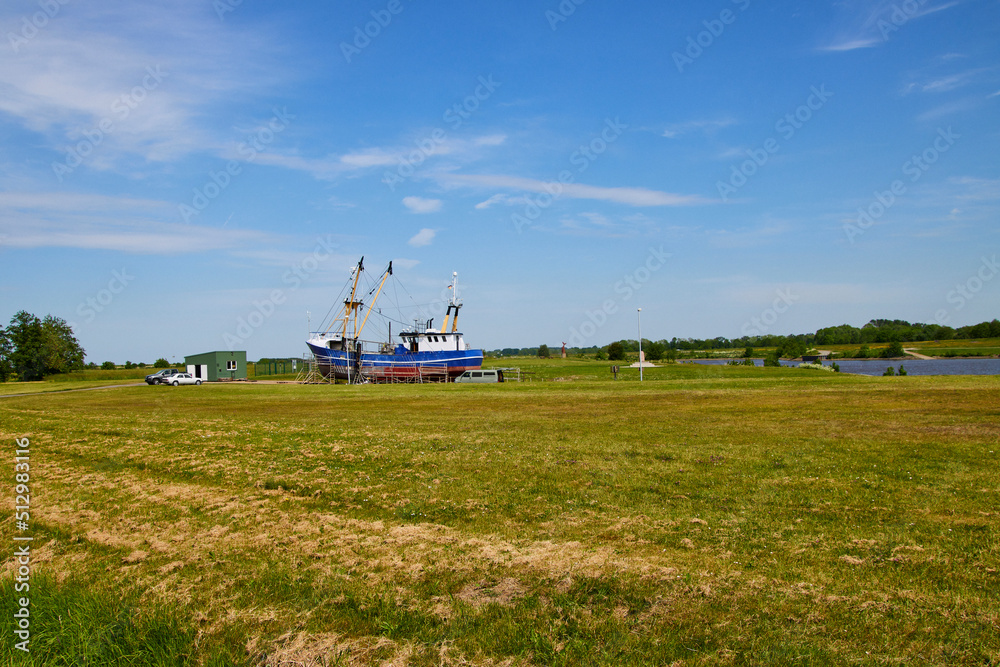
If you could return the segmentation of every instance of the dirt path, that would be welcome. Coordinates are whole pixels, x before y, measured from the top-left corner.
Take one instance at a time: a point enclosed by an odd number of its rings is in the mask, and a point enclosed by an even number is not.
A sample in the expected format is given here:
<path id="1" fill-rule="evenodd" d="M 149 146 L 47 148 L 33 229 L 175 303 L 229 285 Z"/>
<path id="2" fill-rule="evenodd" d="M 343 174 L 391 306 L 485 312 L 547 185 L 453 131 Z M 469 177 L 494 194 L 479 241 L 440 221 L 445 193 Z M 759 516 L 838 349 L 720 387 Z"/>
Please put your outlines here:
<path id="1" fill-rule="evenodd" d="M 145 382 L 137 382 L 139 383 L 110 385 L 86 388 L 70 389 L 55 389 L 51 391 L 30 392 L 26 393 L 10 394 L 0 395 L 0 399 L 5 398 L 32 396 L 40 396 L 49 395 L 57 393 L 60 394 L 65 393 L 120 388 L 132 387 L 145 385 Z"/>
<path id="2" fill-rule="evenodd" d="M 916 352 L 911 348 L 904 348 L 904 352 L 913 357 L 917 359 L 926 360 L 931 360 L 935 358 L 933 357 L 927 356 Z"/>

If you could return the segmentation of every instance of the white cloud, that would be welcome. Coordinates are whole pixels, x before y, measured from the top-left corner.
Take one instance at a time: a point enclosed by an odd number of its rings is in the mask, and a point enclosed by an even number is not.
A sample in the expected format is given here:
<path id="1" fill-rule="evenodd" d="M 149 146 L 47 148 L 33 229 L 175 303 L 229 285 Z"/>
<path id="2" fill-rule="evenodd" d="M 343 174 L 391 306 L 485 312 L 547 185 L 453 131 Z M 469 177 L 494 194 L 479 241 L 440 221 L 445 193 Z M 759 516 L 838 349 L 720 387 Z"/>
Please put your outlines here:
<path id="1" fill-rule="evenodd" d="M 467 175 L 449 174 L 438 177 L 443 183 L 459 186 L 493 188 L 499 188 L 549 194 L 558 193 L 559 197 L 574 199 L 584 199 L 605 201 L 639 207 L 670 206 L 686 206 L 708 203 L 702 197 L 695 195 L 682 195 L 642 188 L 620 187 L 604 187 L 572 183 L 566 184 L 536 180 L 522 177 L 498 175 Z"/>
<path id="2" fill-rule="evenodd" d="M 340 157 L 340 162 L 350 167 L 361 168 L 365 168 L 396 165 L 400 158 L 398 154 L 378 148 L 344 155 Z"/>
<path id="3" fill-rule="evenodd" d="M 502 204 L 510 206 L 519 205 L 523 205 L 528 203 L 528 198 L 523 196 L 513 197 L 504 193 L 500 193 L 490 197 L 486 200 L 475 205 L 475 209 L 480 210 L 485 210 L 497 204 Z"/>
<path id="4" fill-rule="evenodd" d="M 667 138 L 675 138 L 688 133 L 695 131 L 710 133 L 723 128 L 735 125 L 737 121 L 731 118 L 723 118 L 719 119 L 710 119 L 690 121 L 668 125 L 661 135 Z"/>
<path id="5" fill-rule="evenodd" d="M 875 38 L 857 38 L 853 39 L 849 39 L 831 44 L 820 48 L 821 51 L 834 52 L 844 52 L 867 48 L 872 48 L 880 44 L 883 40 Z"/>
<path id="6" fill-rule="evenodd" d="M 499 146 L 506 142 L 506 135 L 500 134 L 495 135 L 488 135 L 476 138 L 473 142 L 475 146 Z"/>
<path id="7" fill-rule="evenodd" d="M 441 210 L 443 203 L 440 199 L 429 199 L 413 196 L 403 198 L 402 202 L 412 213 L 421 214 L 427 214 L 437 212 Z"/>
<path id="8" fill-rule="evenodd" d="M 409 239 L 408 244 L 414 247 L 423 247 L 431 244 L 436 235 L 436 231 L 428 228 L 423 228 L 415 235 Z"/>

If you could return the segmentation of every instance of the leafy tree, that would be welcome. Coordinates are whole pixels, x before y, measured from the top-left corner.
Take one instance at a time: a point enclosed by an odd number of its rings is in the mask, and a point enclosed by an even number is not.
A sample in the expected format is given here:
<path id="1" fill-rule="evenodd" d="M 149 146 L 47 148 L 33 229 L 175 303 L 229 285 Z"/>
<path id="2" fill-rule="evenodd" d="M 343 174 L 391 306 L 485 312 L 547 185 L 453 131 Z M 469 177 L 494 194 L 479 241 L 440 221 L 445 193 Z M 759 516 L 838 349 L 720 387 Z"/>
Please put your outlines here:
<path id="1" fill-rule="evenodd" d="M 132 362 L 128 360 L 127 360 L 124 365 L 125 370 L 126 369 L 132 369 L 136 367 L 136 365 Z"/>
<path id="2" fill-rule="evenodd" d="M 163 368 L 170 368 L 170 363 L 164 358 L 158 358 L 154 363 L 153 367 L 158 369 Z"/>
<path id="3" fill-rule="evenodd" d="M 105 361 L 101 366 L 102 371 L 103 370 L 115 370 L 116 366 L 114 362 L 112 361 Z"/>
<path id="4" fill-rule="evenodd" d="M 41 322 L 43 337 L 43 346 L 42 353 L 44 360 L 46 374 L 61 373 L 83 369 L 85 352 L 77 340 L 71 328 L 66 321 L 60 318 L 48 315 Z"/>
<path id="5" fill-rule="evenodd" d="M 747 346 L 742 356 L 747 359 L 751 358 L 755 356 L 755 351 L 753 347 Z"/>
<path id="6" fill-rule="evenodd" d="M 613 342 L 608 347 L 608 359 L 612 361 L 620 361 L 625 359 L 625 350 L 624 345 L 620 342 Z"/>
<path id="7" fill-rule="evenodd" d="M 549 348 L 546 344 L 543 344 L 538 347 L 537 356 L 540 358 L 550 358 L 551 354 Z"/>
<path id="8" fill-rule="evenodd" d="M 34 315 L 22 310 L 16 313 L 12 319 L 8 328 L 12 350 L 10 362 L 21 381 L 34 381 L 43 379 L 45 374 L 45 363 L 43 355 L 44 336 L 41 320 Z"/>
<path id="9" fill-rule="evenodd" d="M 0 382 L 6 382 L 13 374 L 13 367 L 11 361 L 11 356 L 13 349 L 11 341 L 7 331 L 0 325 Z"/>
<path id="10" fill-rule="evenodd" d="M 84 351 L 73 334 L 72 328 L 63 319 L 48 315 L 43 320 L 23 310 L 15 314 L 0 343 L 0 377 L 8 377 L 15 372 L 22 381 L 41 380 L 47 375 L 84 368 Z"/>
<path id="11" fill-rule="evenodd" d="M 658 361 L 662 360 L 667 348 L 664 343 L 648 341 L 643 343 L 643 349 L 646 359 L 653 361 Z"/>
<path id="12" fill-rule="evenodd" d="M 765 357 L 764 362 L 764 366 L 769 367 L 780 367 L 780 354 L 778 350 L 774 349 Z"/>

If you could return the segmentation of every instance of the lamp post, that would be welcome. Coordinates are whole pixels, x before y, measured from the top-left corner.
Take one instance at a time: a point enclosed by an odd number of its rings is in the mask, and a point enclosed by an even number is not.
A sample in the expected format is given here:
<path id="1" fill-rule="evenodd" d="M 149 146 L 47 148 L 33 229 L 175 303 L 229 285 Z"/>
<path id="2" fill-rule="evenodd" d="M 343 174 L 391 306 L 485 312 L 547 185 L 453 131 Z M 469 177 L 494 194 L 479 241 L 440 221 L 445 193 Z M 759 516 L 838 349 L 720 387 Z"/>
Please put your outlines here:
<path id="1" fill-rule="evenodd" d="M 640 378 L 640 382 L 644 381 L 643 380 L 643 358 L 642 349 L 641 326 L 641 314 L 642 308 L 640 307 L 637 311 L 637 320 L 639 347 L 639 358 Z"/>

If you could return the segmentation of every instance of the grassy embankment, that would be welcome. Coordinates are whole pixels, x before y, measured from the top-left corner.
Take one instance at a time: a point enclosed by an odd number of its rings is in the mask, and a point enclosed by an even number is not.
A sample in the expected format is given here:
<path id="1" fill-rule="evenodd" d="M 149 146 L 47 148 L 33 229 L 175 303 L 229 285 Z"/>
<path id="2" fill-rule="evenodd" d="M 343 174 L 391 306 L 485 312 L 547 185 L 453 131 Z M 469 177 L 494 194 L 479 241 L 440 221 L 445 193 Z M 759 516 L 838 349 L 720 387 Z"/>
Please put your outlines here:
<path id="1" fill-rule="evenodd" d="M 3 664 L 380 664 L 587 664 L 982 664 L 1000 659 L 1000 481 L 1000 380 L 994 377 L 868 378 L 798 370 L 682 365 L 649 370 L 641 386 L 631 369 L 613 383 L 605 363 L 535 361 L 536 377 L 566 380 L 503 385 L 317 386 L 237 384 L 180 388 L 144 387 L 0 400 L 0 437 L 12 450 L 14 437 L 31 437 L 32 654 L 12 657 L 12 564 L 8 561 L 1 583 Z"/>

